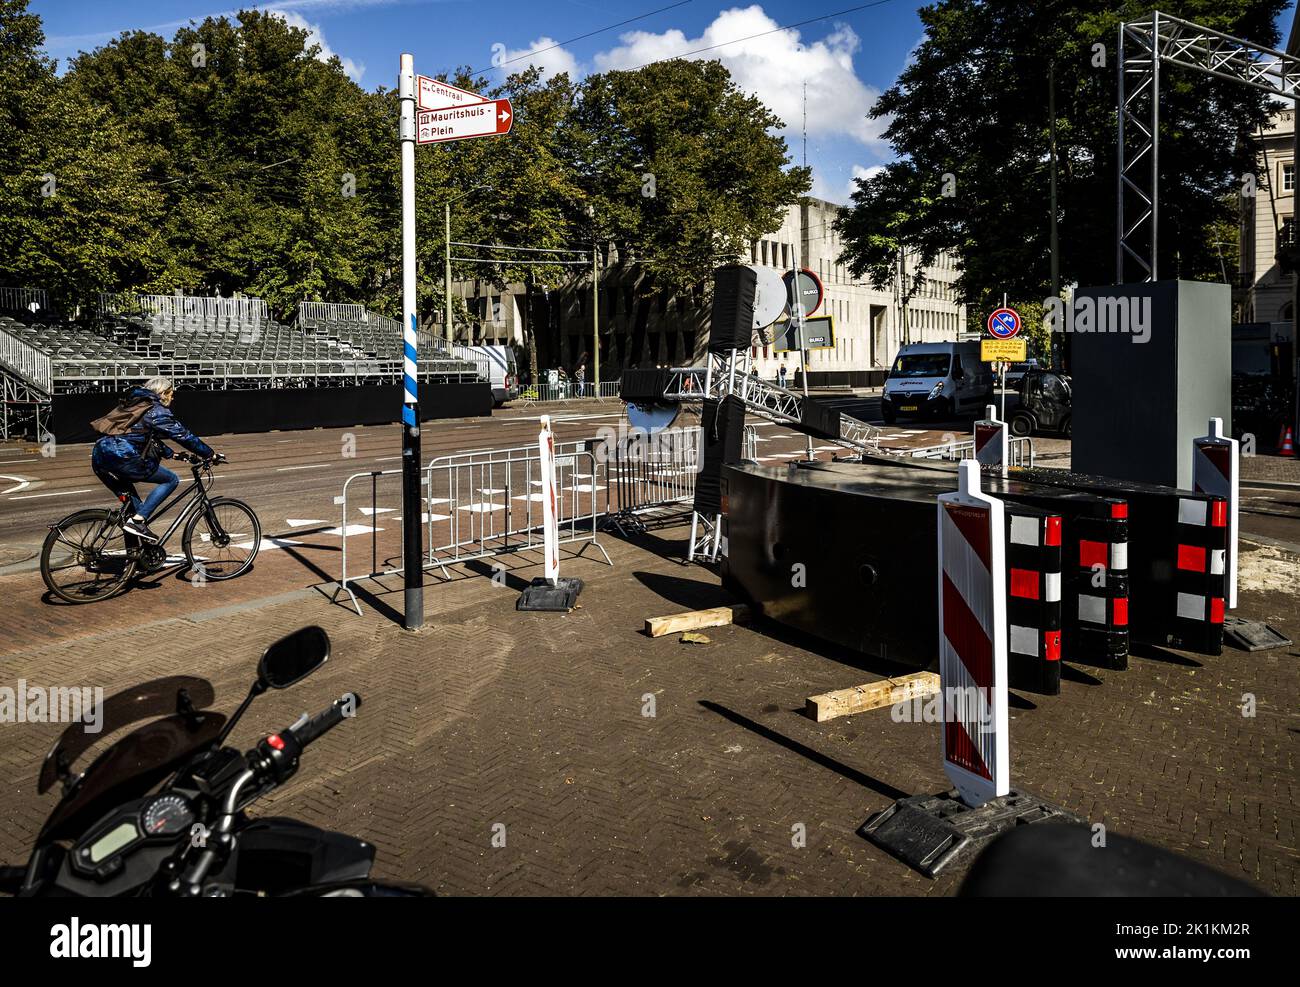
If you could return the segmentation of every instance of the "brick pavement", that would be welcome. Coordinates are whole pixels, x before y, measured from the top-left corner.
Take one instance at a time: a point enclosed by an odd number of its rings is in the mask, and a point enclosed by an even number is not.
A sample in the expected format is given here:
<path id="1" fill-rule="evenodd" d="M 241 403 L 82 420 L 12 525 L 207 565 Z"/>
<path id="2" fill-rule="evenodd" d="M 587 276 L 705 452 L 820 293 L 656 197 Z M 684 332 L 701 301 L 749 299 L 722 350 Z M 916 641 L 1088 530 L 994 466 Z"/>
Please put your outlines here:
<path id="1" fill-rule="evenodd" d="M 313 747 L 295 781 L 259 808 L 357 834 L 378 846 L 377 874 L 425 883 L 446 894 L 950 894 L 961 874 L 930 882 L 887 857 L 855 833 L 866 817 L 900 795 L 943 789 L 935 724 L 895 724 L 884 710 L 815 725 L 800 714 L 805 696 L 900 671 L 881 662 L 830 650 L 766 624 L 711 629 L 707 646 L 641 635 L 643 618 L 723 601 L 714 574 L 676 564 L 686 531 L 672 528 L 631 543 L 606 540 L 617 567 L 581 560 L 565 571 L 588 580 L 580 609 L 566 616 L 514 612 L 516 590 L 537 568 L 513 573 L 507 591 L 480 577 L 426 589 L 427 629 L 407 634 L 368 607 L 362 618 L 312 592 L 243 603 L 219 585 L 204 590 L 207 609 L 184 616 L 165 604 L 82 628 L 72 637 L 0 648 L 0 682 L 103 685 L 108 692 L 157 675 L 194 672 L 212 679 L 222 710 L 241 699 L 262 648 L 278 635 L 310 621 L 324 624 L 336 642 L 330 664 L 296 688 L 259 699 L 232 739 L 241 746 L 352 688 L 366 700 L 359 714 Z M 1123 673 L 1071 666 L 1059 697 L 1013 696 L 1011 728 L 1015 783 L 1118 831 L 1164 845 L 1283 895 L 1300 891 L 1300 854 L 1296 834 L 1297 651 L 1290 648 L 1254 656 L 1231 651 L 1216 660 L 1148 648 Z M 0 861 L 19 860 L 51 803 L 33 792 L 39 760 L 59 730 L 51 725 L 0 725 Z M 1295 596 L 1258 589 L 1246 595 L 1244 611 L 1278 618 L 1293 639 L 1300 635 Z M 0 615 L 0 632 L 32 618 L 27 607 Z M 1247 720 L 1238 709 L 1245 692 L 1257 696 L 1258 715 Z M 807 847 L 792 846 L 792 826 L 806 826 Z M 490 845 L 497 823 L 505 825 L 506 846 Z M 47 635 L 69 633 L 50 620 Z M 653 695 L 656 716 L 641 715 Z"/>

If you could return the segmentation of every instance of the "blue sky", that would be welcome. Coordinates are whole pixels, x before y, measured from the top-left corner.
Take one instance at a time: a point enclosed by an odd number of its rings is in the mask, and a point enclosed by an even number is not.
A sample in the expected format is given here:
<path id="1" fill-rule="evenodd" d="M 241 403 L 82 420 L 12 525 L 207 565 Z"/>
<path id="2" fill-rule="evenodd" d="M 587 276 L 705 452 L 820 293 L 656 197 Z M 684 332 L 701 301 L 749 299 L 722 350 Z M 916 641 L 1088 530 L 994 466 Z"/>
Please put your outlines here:
<path id="1" fill-rule="evenodd" d="M 881 139 L 882 123 L 865 118 L 878 93 L 892 82 L 923 35 L 915 1 L 883 0 L 858 11 L 864 0 L 764 0 L 758 3 L 682 0 L 283 0 L 260 4 L 216 0 L 34 0 L 29 6 L 44 19 L 48 54 L 61 60 L 103 44 L 125 30 L 146 29 L 169 37 L 180 24 L 252 6 L 279 11 L 290 22 L 311 30 L 324 50 L 339 55 L 350 75 L 365 87 L 395 86 L 399 53 L 412 51 L 418 73 L 437 74 L 467 63 L 492 79 L 533 62 L 545 71 L 584 74 L 609 68 L 630 68 L 655 59 L 713 46 L 703 57 L 717 57 L 727 65 L 739 85 L 761 97 L 787 124 L 785 133 L 797 161 L 801 158 L 802 90 L 808 84 L 808 160 L 814 169 L 814 195 L 846 202 L 853 178 L 893 157 Z M 1290 29 L 1291 11 L 1281 17 L 1283 36 Z"/>

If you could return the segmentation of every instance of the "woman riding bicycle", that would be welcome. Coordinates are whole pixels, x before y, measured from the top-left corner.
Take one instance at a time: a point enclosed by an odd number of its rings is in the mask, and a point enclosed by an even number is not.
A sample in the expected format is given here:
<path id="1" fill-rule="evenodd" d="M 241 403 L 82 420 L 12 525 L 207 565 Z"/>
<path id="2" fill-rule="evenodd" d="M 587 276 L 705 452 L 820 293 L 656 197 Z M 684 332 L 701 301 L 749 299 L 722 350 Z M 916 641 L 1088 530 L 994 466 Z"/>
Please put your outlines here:
<path id="1" fill-rule="evenodd" d="M 147 528 L 147 519 L 179 485 L 177 474 L 159 464 L 161 458 L 173 458 L 175 453 L 162 442 L 162 438 L 171 439 L 204 460 L 221 458 L 214 450 L 182 424 L 169 409 L 174 396 L 174 385 L 169 378 L 155 377 L 130 392 L 126 402 L 148 401 L 151 405 L 124 435 L 104 435 L 95 443 L 92 453 L 92 468 L 98 478 L 117 496 L 129 496 L 135 513 L 122 524 L 124 531 L 155 543 L 158 538 Z M 136 498 L 133 485 L 136 481 L 157 484 L 143 502 Z"/>

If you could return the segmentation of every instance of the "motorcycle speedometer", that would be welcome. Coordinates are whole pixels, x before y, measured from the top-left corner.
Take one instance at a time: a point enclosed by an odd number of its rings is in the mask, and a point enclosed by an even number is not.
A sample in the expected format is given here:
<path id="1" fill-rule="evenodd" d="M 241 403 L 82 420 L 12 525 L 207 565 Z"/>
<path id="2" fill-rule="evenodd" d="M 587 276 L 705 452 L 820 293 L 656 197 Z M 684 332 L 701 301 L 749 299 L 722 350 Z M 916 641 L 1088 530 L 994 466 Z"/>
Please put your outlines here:
<path id="1" fill-rule="evenodd" d="M 195 814 L 188 801 L 178 794 L 163 794 L 146 804 L 142 811 L 141 818 L 143 829 L 148 836 L 173 835 L 188 829 L 195 820 Z"/>

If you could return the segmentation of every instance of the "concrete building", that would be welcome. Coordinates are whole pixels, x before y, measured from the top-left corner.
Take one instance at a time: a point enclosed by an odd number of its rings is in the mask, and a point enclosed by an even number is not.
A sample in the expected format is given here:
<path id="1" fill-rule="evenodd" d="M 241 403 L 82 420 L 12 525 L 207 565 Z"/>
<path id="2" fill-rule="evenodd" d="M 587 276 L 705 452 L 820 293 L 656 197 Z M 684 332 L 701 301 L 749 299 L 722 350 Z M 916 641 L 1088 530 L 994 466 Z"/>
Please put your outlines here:
<path id="1" fill-rule="evenodd" d="M 1276 111 L 1263 135 L 1256 176 L 1255 196 L 1243 198 L 1240 238 L 1240 281 L 1234 299 L 1236 321 L 1240 323 L 1276 323 L 1294 321 L 1293 276 L 1278 261 L 1279 246 L 1294 244 L 1295 200 L 1295 109 L 1289 105 Z"/>
<path id="2" fill-rule="evenodd" d="M 751 243 L 747 262 L 786 271 L 794 267 L 797 250 L 802 266 L 815 272 L 825 288 L 824 303 L 815 315 L 832 315 L 835 334 L 834 347 L 809 351 L 809 383 L 862 385 L 878 382 L 902 343 L 954 340 L 965 330 L 966 310 L 956 299 L 954 284 L 959 274 L 950 256 L 926 270 L 927 286 L 902 310 L 899 279 L 880 290 L 853 279 L 836 259 L 843 246 L 832 227 L 840 206 L 822 199 L 806 198 L 788 208 L 779 230 Z M 637 268 L 623 264 L 611 248 L 603 254 L 599 315 L 601 378 L 615 380 L 625 367 L 700 363 L 707 340 L 709 312 L 703 285 L 685 295 L 639 298 L 634 291 Z M 526 345 L 530 324 L 538 343 L 539 369 L 574 366 L 594 348 L 590 278 L 575 278 L 571 285 L 536 287 L 530 294 L 521 283 L 499 291 L 483 280 L 454 284 L 470 315 L 468 325 L 456 327 L 456 341 Z M 774 379 L 783 362 L 792 376 L 800 361 L 797 353 L 778 354 L 771 346 L 754 346 L 751 351 L 759 374 Z M 900 274 L 914 272 L 914 258 L 903 258 Z"/>

